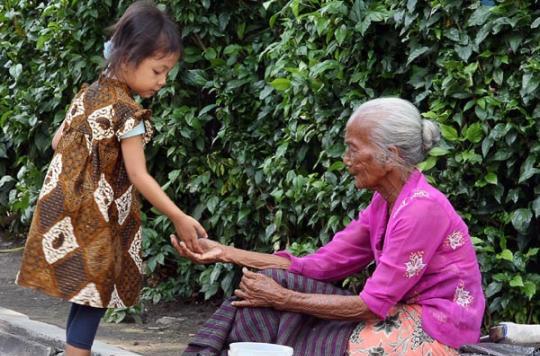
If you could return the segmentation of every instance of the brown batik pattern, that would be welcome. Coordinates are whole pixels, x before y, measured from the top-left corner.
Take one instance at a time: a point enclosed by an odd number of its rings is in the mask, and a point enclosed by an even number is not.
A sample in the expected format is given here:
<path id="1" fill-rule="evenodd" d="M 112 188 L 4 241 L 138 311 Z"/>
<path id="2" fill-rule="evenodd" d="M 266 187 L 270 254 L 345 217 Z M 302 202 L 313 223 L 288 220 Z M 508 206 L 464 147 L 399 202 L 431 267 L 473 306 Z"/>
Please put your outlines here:
<path id="1" fill-rule="evenodd" d="M 17 281 L 19 285 L 38 289 L 46 293 L 75 303 L 99 307 L 127 307 L 137 303 L 141 284 L 142 261 L 140 253 L 141 241 L 140 203 L 137 192 L 128 179 L 121 153 L 120 137 L 132 129 L 143 119 L 146 130 L 143 142 L 148 143 L 153 133 L 149 111 L 143 109 L 130 97 L 128 88 L 123 83 L 103 77 L 89 86 L 84 86 L 72 102 L 66 114 L 64 131 L 47 173 L 34 213 Z"/>

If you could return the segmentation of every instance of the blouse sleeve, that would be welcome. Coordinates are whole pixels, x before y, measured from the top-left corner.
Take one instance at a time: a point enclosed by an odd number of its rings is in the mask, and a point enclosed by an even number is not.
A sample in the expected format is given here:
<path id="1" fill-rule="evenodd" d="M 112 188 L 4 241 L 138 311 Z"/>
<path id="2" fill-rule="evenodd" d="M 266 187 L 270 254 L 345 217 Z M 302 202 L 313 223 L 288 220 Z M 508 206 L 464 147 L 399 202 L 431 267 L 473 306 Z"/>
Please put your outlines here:
<path id="1" fill-rule="evenodd" d="M 149 142 L 153 134 L 153 129 L 150 122 L 151 115 L 151 111 L 126 103 L 121 103 L 121 102 L 114 105 L 114 113 L 116 117 L 116 127 L 115 134 L 118 140 L 121 140 L 128 133 L 134 129 L 143 122 L 144 128 L 144 133 L 143 138 L 145 143 Z"/>
<path id="2" fill-rule="evenodd" d="M 373 274 L 367 281 L 360 296 L 370 310 L 381 318 L 385 318 L 389 310 L 394 306 L 418 283 L 443 240 L 445 231 L 447 231 L 451 222 L 445 210 L 435 202 L 428 199 L 417 199 L 398 212 L 389 224 L 385 238 L 383 251 Z"/>
<path id="3" fill-rule="evenodd" d="M 333 238 L 330 242 L 313 253 L 303 257 L 296 257 L 286 251 L 277 252 L 276 254 L 290 259 L 291 263 L 289 271 L 308 277 L 323 281 L 332 281 L 341 279 L 359 271 L 372 261 L 373 257 L 370 245 L 370 237 L 368 215 L 369 207 L 360 213 L 358 219 L 352 221 L 342 230 L 335 234 Z"/>

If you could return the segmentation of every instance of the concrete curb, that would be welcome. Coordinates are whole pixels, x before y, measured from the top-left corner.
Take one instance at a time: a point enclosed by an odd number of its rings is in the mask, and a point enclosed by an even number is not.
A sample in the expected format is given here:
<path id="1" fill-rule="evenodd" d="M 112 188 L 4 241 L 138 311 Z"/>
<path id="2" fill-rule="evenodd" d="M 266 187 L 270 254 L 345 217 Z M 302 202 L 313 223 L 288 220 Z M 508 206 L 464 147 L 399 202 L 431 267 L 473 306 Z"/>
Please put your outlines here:
<path id="1" fill-rule="evenodd" d="M 0 355 L 5 356 L 58 356 L 63 355 L 65 336 L 65 330 L 56 326 L 37 321 L 32 320 L 25 315 L 12 310 L 0 307 Z M 95 340 L 92 350 L 92 356 L 141 356 L 141 355 L 112 346 L 100 341 Z"/>

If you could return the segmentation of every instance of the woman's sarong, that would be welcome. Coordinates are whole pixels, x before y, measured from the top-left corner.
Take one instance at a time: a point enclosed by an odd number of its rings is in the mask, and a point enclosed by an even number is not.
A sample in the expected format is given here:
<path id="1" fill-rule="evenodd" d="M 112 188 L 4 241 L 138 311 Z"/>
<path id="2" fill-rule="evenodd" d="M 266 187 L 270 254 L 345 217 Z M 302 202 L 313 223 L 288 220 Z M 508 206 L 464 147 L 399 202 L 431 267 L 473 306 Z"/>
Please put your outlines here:
<path id="1" fill-rule="evenodd" d="M 384 320 L 371 320 L 359 322 L 350 337 L 349 350 L 349 356 L 365 355 L 388 356 L 449 356 L 458 355 L 456 350 L 437 341 L 424 332 L 421 323 L 421 306 L 415 305 L 399 304 L 390 312 L 388 317 Z"/>

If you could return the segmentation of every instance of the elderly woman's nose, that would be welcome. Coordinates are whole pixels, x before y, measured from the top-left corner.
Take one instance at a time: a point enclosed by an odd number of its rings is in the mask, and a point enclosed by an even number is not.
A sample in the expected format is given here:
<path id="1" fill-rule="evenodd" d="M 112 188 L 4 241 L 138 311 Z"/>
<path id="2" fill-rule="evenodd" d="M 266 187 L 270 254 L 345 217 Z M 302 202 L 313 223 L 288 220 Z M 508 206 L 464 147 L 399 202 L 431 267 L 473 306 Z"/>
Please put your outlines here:
<path id="1" fill-rule="evenodd" d="M 343 155 L 342 159 L 343 161 L 346 166 L 350 166 L 351 162 L 348 152 L 349 151 L 345 151 L 345 153 Z"/>

